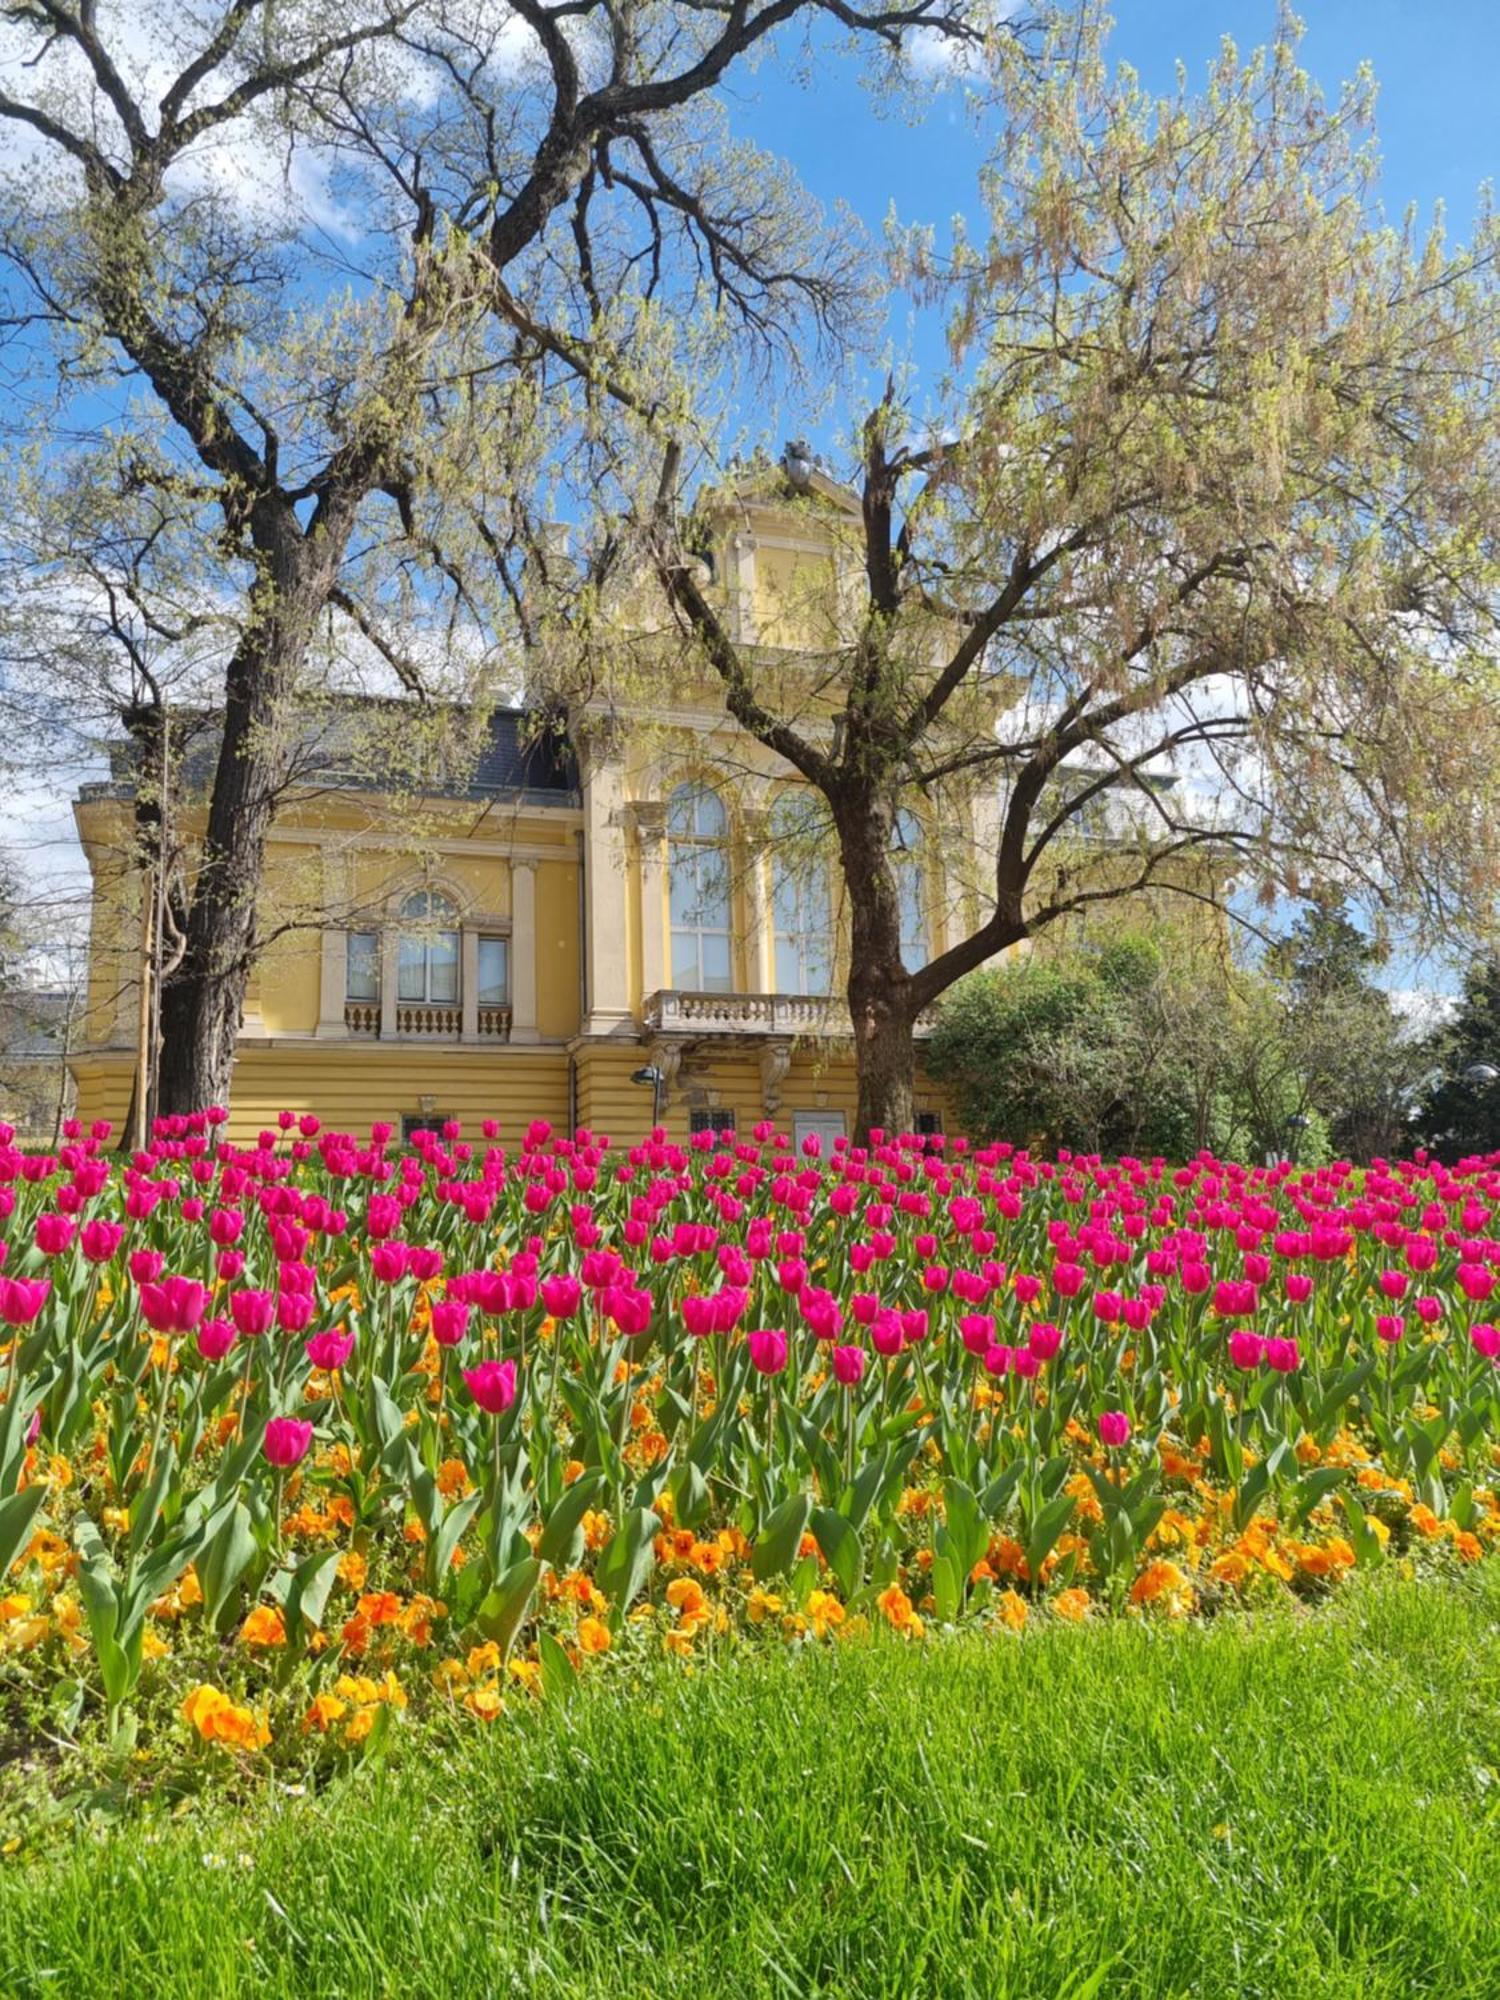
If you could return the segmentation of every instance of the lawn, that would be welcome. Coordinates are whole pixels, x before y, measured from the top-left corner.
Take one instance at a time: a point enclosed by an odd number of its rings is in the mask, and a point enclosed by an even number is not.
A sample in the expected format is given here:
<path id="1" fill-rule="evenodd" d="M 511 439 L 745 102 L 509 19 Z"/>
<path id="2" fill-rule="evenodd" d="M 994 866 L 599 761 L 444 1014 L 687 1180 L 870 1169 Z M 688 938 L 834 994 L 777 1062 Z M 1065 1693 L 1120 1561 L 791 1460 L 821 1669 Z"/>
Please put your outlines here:
<path id="1" fill-rule="evenodd" d="M 309 1797 L 254 1784 L 239 1805 L 219 1787 L 171 1812 L 164 1802 L 82 1825 L 0 1875 L 0 1990 L 12 1995 L 459 1994 L 1140 1996 L 1491 1995 L 1500 1990 L 1500 1651 L 1500 1578 L 1488 1564 L 1453 1579 L 1360 1578 L 1323 1605 L 1174 1623 L 1140 1618 L 907 1642 L 887 1634 L 832 1646 L 743 1651 L 722 1664 L 611 1661 L 563 1701 L 519 1699 L 492 1730 L 449 1732 L 437 1720 L 392 1733 L 389 1751 Z"/>

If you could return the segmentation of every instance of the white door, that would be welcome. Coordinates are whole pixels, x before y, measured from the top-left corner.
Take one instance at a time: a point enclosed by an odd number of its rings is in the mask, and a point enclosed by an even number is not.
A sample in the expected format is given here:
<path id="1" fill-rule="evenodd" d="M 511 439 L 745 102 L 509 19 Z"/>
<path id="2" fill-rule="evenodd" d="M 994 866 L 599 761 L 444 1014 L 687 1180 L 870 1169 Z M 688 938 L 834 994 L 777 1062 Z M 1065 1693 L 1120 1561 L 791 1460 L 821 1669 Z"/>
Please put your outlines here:
<path id="1" fill-rule="evenodd" d="M 821 1109 L 793 1110 L 793 1136 L 796 1147 L 800 1150 L 804 1137 L 816 1133 L 821 1140 L 824 1154 L 831 1152 L 833 1139 L 845 1136 L 845 1117 L 841 1111 Z"/>

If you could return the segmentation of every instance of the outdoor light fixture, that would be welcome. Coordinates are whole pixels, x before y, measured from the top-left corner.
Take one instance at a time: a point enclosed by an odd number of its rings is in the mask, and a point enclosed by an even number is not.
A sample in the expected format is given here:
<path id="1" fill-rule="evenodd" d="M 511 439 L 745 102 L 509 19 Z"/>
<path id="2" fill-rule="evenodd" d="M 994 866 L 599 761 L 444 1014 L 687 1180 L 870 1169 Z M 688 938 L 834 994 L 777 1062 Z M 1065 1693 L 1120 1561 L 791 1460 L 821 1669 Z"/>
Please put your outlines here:
<path id="1" fill-rule="evenodd" d="M 1476 1062 L 1463 1072 L 1463 1082 L 1474 1089 L 1482 1089 L 1490 1087 L 1500 1080 L 1500 1071 L 1492 1064 L 1485 1062 Z"/>
<path id="2" fill-rule="evenodd" d="M 661 1095 L 664 1079 L 662 1070 L 657 1065 L 646 1065 L 631 1072 L 630 1080 L 633 1084 L 644 1087 L 650 1086 L 653 1093 L 653 1114 L 652 1121 L 653 1129 L 661 1124 Z"/>

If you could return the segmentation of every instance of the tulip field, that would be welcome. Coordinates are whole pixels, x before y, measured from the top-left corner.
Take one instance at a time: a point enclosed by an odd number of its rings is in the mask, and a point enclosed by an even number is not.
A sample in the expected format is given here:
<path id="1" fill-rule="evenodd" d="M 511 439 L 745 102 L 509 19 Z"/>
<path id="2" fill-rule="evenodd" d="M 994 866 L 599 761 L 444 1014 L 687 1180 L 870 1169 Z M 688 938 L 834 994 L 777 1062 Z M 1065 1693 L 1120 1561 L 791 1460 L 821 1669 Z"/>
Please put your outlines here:
<path id="1" fill-rule="evenodd" d="M 1327 1596 L 1352 1572 L 1395 1563 L 1432 1576 L 1479 1564 L 1500 1538 L 1499 1162 L 1256 1167 L 1068 1158 L 912 1138 L 799 1150 L 774 1129 L 627 1144 L 535 1125 L 507 1146 L 495 1129 L 349 1137 L 288 1114 L 252 1148 L 226 1144 L 214 1112 L 161 1125 L 147 1153 L 111 1154 L 108 1128 L 71 1132 L 55 1157 L 19 1151 L 1 1127 L 0 1681 L 12 1738 L 175 1744 L 184 1759 L 284 1773 L 357 1762 L 429 1713 L 485 1731 L 647 1656 L 704 1668 L 747 1649 L 917 1648 L 951 1627 L 1009 1646 L 1058 1624 L 1201 1620 Z"/>

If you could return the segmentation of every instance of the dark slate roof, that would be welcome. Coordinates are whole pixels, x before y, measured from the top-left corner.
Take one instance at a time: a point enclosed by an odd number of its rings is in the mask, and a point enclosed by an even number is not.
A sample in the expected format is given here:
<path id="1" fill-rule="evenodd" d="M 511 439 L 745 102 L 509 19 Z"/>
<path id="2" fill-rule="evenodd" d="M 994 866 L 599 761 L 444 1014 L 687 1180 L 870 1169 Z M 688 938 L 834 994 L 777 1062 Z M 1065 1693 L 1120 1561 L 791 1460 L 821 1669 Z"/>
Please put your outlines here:
<path id="1" fill-rule="evenodd" d="M 564 732 L 523 707 L 489 710 L 481 743 L 466 743 L 460 774 L 450 782 L 434 778 L 415 761 L 405 768 L 382 737 L 375 763 L 360 748 L 360 718 L 378 714 L 388 725 L 395 703 L 352 703 L 310 716 L 300 754 L 301 773 L 310 784 L 365 790 L 401 790 L 557 806 L 579 804 L 579 776 L 575 757 Z M 218 752 L 218 728 L 214 715 L 173 713 L 176 780 L 192 791 L 206 791 L 211 783 Z M 111 774 L 108 782 L 83 785 L 80 797 L 130 796 L 137 762 L 136 741 L 121 737 L 106 744 Z"/>

